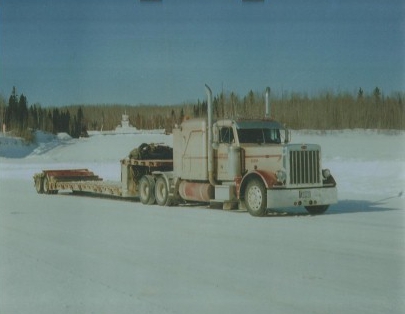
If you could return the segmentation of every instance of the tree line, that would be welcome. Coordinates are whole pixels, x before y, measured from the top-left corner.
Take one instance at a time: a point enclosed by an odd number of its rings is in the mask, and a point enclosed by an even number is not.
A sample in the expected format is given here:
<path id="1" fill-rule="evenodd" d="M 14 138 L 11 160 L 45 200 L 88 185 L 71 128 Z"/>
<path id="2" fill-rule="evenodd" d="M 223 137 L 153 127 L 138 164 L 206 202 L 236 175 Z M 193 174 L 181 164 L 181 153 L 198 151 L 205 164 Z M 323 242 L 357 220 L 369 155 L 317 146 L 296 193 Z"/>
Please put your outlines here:
<path id="1" fill-rule="evenodd" d="M 2 114 L 2 122 L 6 125 L 7 129 L 17 135 L 29 138 L 32 130 L 41 130 L 52 133 L 65 132 L 74 137 L 84 136 L 87 130 L 114 130 L 120 122 L 123 113 L 128 114 L 131 124 L 139 129 L 165 129 L 169 133 L 176 124 L 180 124 L 184 119 L 206 116 L 207 104 L 205 100 L 169 106 L 147 105 L 138 105 L 134 106 L 114 104 L 106 105 L 74 105 L 62 107 L 43 108 L 38 104 L 28 106 L 27 97 L 23 94 L 18 96 L 14 87 L 7 105 L 4 98 L 0 96 L 0 107 Z M 285 124 L 291 129 L 318 129 L 322 130 L 363 128 L 364 129 L 388 129 L 405 130 L 405 114 L 404 93 L 399 92 L 386 97 L 377 86 L 372 92 L 367 93 L 361 88 L 355 93 L 325 91 L 313 96 L 301 93 L 284 92 L 280 95 L 270 93 L 271 117 Z M 251 90 L 244 96 L 240 96 L 234 92 L 222 92 L 213 98 L 214 117 L 219 118 L 263 118 L 265 111 L 265 99 L 264 92 L 255 92 Z"/>
<path id="2" fill-rule="evenodd" d="M 33 136 L 32 131 L 37 130 L 41 130 L 47 132 L 56 134 L 62 132 L 68 133 L 73 137 L 78 137 L 86 133 L 86 126 L 83 114 L 82 108 L 78 108 L 74 111 L 68 109 L 50 108 L 43 108 L 37 104 L 28 106 L 28 102 L 27 97 L 22 93 L 19 97 L 14 86 L 9 99 L 7 106 L 3 97 L 0 98 L 1 125 L 3 126 L 3 132 L 8 131 L 16 136 L 20 136 L 29 141 L 33 141 Z M 76 112 L 73 114 L 70 112 Z"/>

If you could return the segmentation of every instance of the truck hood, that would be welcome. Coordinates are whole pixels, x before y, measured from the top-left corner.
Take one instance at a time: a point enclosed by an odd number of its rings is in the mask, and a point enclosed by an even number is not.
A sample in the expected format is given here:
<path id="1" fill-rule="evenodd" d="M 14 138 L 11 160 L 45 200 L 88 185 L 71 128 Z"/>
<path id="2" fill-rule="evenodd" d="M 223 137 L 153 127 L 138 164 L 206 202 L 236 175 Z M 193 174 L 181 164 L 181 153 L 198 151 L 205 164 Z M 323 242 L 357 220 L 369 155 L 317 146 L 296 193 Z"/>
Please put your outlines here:
<path id="1" fill-rule="evenodd" d="M 286 145 L 263 144 L 252 144 L 245 144 L 241 145 L 245 152 L 245 159 L 253 161 L 257 159 L 261 159 L 272 160 L 273 162 L 277 162 L 281 161 L 283 155 L 283 151 Z"/>

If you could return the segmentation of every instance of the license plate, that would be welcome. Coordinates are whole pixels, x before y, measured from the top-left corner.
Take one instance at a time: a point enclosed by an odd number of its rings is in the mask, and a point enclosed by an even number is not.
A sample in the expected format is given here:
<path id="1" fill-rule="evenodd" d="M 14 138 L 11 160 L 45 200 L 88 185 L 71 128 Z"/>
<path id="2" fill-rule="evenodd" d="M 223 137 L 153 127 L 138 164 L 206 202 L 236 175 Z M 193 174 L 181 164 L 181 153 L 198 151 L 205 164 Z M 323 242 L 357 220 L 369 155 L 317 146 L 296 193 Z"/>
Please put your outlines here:
<path id="1" fill-rule="evenodd" d="M 308 199 L 306 198 L 311 198 L 311 191 L 305 190 L 303 191 L 299 191 L 299 198 Z"/>

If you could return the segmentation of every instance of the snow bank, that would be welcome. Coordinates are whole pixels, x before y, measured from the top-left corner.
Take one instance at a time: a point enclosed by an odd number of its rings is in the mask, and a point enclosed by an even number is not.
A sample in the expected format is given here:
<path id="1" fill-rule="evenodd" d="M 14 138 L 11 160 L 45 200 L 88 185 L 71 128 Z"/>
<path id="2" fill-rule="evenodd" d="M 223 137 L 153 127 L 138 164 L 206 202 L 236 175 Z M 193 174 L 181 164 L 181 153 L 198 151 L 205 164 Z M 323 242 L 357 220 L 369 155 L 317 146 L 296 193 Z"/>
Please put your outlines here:
<path id="1" fill-rule="evenodd" d="M 36 155 L 41 155 L 50 150 L 58 146 L 71 139 L 71 137 L 66 133 L 60 133 L 55 136 L 55 135 L 47 133 L 41 131 L 37 131 L 34 135 L 34 143 L 27 143 L 21 138 L 8 136 L 0 133 L 0 157 L 11 158 L 23 158 L 33 154 Z"/>
<path id="2" fill-rule="evenodd" d="M 0 134 L 0 157 L 13 158 L 22 158 L 28 155 L 36 148 L 36 144 L 29 144 L 25 143 L 23 139 L 19 138 L 5 136 Z"/>
<path id="3" fill-rule="evenodd" d="M 171 136 L 167 136 L 159 132 L 152 130 L 151 132 L 141 131 L 137 133 L 111 133 L 93 132 L 89 138 L 73 139 L 68 133 L 59 133 L 55 135 L 39 131 L 35 132 L 35 138 L 34 142 L 29 144 L 25 143 L 23 139 L 4 135 L 0 133 L 0 158 L 6 158 L 10 159 L 17 158 L 23 158 L 38 159 L 39 156 L 44 159 L 58 161 L 99 161 L 116 160 L 127 155 L 131 149 L 138 146 L 144 142 L 157 142 L 169 145 L 172 143 Z"/>

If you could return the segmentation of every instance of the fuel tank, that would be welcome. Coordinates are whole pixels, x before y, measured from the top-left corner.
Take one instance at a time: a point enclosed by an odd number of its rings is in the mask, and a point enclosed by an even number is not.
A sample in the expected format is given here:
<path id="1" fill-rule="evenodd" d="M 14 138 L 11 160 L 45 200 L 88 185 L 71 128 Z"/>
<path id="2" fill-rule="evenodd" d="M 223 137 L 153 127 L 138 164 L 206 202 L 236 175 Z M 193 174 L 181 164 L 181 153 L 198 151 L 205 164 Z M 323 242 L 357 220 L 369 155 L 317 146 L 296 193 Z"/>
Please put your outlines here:
<path id="1" fill-rule="evenodd" d="M 179 193 L 180 195 L 184 200 L 195 201 L 209 202 L 210 200 L 214 198 L 214 188 L 211 184 L 207 183 L 190 182 L 186 181 L 182 181 L 179 186 Z"/>

